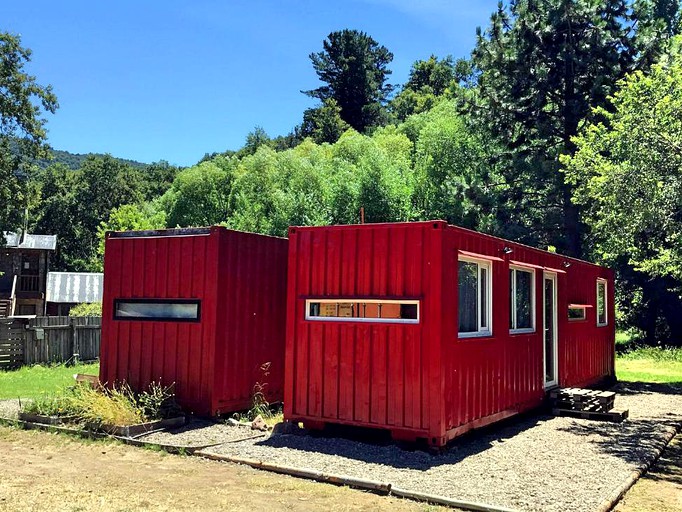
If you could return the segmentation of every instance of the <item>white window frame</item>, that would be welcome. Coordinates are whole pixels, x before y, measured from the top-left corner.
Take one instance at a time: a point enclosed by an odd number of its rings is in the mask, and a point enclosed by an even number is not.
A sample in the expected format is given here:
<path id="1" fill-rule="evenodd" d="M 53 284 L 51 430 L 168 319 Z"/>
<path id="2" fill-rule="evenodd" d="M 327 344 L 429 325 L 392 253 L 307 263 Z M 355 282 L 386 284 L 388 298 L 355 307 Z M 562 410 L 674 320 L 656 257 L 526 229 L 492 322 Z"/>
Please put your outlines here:
<path id="1" fill-rule="evenodd" d="M 364 298 L 320 299 L 311 298 L 306 300 L 305 305 L 305 320 L 310 321 L 354 322 L 373 323 L 388 323 L 411 324 L 420 324 L 421 316 L 420 300 L 410 299 L 401 300 Z M 356 317 L 336 317 L 310 316 L 310 303 L 331 304 L 351 304 L 366 303 L 389 304 L 408 304 L 417 306 L 417 319 L 380 318 Z"/>
<path id="2" fill-rule="evenodd" d="M 586 321 L 587 319 L 587 310 L 588 308 L 584 306 L 579 307 L 573 306 L 574 307 L 569 306 L 568 309 L 569 312 L 568 319 L 569 322 L 579 322 Z M 570 315 L 570 310 L 577 310 L 582 311 L 583 316 L 579 318 L 571 318 Z"/>
<path id="3" fill-rule="evenodd" d="M 510 265 L 509 270 L 514 272 L 519 271 L 531 273 L 531 328 L 516 328 L 515 326 L 517 322 L 516 313 L 516 275 L 515 272 L 510 284 L 511 320 L 512 326 L 510 329 L 510 334 L 532 333 L 536 332 L 536 273 L 534 269 L 518 265 Z"/>
<path id="4" fill-rule="evenodd" d="M 596 304 L 595 302 L 596 310 L 596 325 L 599 327 L 603 327 L 608 325 L 608 287 L 607 280 L 600 278 L 596 280 Z M 602 284 L 604 288 L 604 315 L 605 321 L 602 323 L 599 322 L 599 288 Z"/>
<path id="5" fill-rule="evenodd" d="M 477 311 L 478 330 L 469 332 L 459 332 L 459 317 L 457 324 L 459 338 L 485 337 L 492 336 L 492 321 L 493 317 L 492 312 L 492 293 L 493 285 L 492 262 L 491 260 L 475 258 L 459 255 L 458 262 L 464 262 L 478 264 L 477 275 L 477 297 L 481 298 L 481 268 L 485 268 L 488 275 L 488 284 L 486 296 L 487 306 L 487 327 L 482 326 L 481 304 L 479 299 Z M 458 296 L 457 313 L 459 316 L 459 298 Z M 457 286 L 460 285 L 458 280 Z"/>

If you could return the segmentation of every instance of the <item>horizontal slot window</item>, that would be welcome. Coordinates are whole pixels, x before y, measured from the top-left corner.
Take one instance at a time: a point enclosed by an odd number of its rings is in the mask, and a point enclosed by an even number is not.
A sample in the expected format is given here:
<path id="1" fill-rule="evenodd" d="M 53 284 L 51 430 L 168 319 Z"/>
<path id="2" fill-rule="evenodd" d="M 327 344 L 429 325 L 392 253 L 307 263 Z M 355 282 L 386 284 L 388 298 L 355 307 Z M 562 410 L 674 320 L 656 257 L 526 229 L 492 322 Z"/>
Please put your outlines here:
<path id="1" fill-rule="evenodd" d="M 116 299 L 114 306 L 114 318 L 118 320 L 140 320 L 163 321 L 200 321 L 200 301 L 193 299 Z"/>
<path id="2" fill-rule="evenodd" d="M 419 300 L 381 300 L 377 299 L 361 300 L 350 299 L 336 300 L 326 300 L 308 299 L 306 303 L 306 320 L 330 320 L 376 322 L 419 323 Z"/>

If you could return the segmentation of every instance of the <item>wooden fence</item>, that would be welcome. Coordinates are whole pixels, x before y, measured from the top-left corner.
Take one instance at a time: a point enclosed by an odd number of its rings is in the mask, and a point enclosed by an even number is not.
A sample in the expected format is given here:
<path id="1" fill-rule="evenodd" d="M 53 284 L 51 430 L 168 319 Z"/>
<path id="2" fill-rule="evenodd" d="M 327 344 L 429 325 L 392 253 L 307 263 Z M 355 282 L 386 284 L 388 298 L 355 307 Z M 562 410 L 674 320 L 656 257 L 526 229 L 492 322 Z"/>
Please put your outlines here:
<path id="1" fill-rule="evenodd" d="M 24 352 L 25 334 L 24 325 L 17 322 L 2 320 L 0 323 L 0 369 L 14 368 L 22 365 L 24 360 Z"/>
<path id="2" fill-rule="evenodd" d="M 4 368 L 41 363 L 54 363 L 67 362 L 73 360 L 93 360 L 99 357 L 99 353 L 101 333 L 101 317 L 69 317 L 55 316 L 53 317 L 38 317 L 27 320 L 16 319 L 11 322 L 0 323 L 0 368 Z"/>

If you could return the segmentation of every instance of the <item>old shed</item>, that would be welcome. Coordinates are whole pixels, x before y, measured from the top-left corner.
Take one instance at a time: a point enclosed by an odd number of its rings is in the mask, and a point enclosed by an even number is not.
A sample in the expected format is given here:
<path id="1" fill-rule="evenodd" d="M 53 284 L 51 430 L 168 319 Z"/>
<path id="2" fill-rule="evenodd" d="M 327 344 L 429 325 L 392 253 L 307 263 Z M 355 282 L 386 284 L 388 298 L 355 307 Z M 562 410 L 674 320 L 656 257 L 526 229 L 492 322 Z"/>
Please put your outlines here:
<path id="1" fill-rule="evenodd" d="M 442 221 L 321 227 L 292 227 L 289 233 L 288 316 L 286 353 L 285 418 L 315 428 L 336 424 L 388 429 L 395 439 L 425 439 L 431 446 L 441 446 L 460 434 L 540 405 L 547 390 L 559 386 L 586 386 L 614 378 L 614 311 L 612 271 L 592 264 L 450 225 Z"/>
<path id="2" fill-rule="evenodd" d="M 146 388 L 150 382 L 175 383 L 178 401 L 186 410 L 203 415 L 214 415 L 251 407 L 254 386 L 261 385 L 270 401 L 282 400 L 286 290 L 287 239 L 234 231 L 220 227 L 202 228 L 107 233 L 105 252 L 100 381 L 110 383 L 125 380 L 136 390 Z"/>

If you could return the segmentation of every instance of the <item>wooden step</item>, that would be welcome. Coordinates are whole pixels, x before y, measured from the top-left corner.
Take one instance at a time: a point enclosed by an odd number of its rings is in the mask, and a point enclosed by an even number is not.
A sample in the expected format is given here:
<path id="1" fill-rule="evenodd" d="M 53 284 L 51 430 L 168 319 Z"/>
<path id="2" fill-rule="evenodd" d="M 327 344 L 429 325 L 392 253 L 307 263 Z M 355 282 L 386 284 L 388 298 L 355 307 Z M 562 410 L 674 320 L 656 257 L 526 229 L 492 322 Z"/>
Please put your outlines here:
<path id="1" fill-rule="evenodd" d="M 621 410 L 613 409 L 607 412 L 597 411 L 587 411 L 563 409 L 556 408 L 551 411 L 556 416 L 566 416 L 584 419 L 617 422 L 622 422 L 623 420 L 628 418 L 629 412 L 628 410 Z"/>

